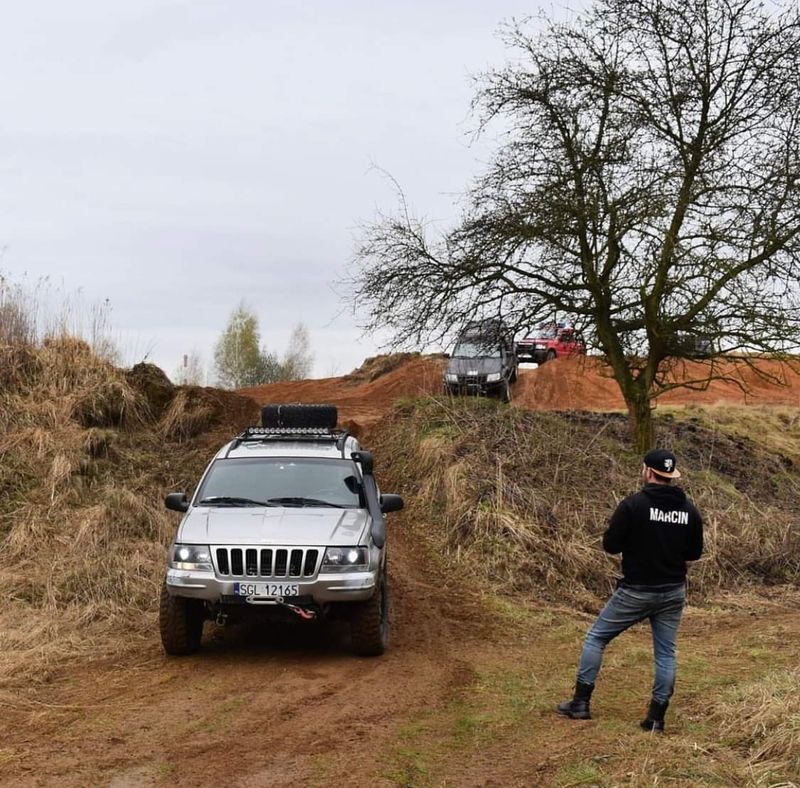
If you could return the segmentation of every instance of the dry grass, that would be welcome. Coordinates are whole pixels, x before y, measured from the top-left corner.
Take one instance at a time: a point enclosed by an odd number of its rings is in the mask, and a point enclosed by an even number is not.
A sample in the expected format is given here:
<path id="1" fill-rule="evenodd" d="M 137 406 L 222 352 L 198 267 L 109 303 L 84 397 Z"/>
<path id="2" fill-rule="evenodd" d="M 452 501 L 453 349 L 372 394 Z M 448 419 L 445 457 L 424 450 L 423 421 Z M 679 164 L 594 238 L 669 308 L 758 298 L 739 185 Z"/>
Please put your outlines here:
<path id="1" fill-rule="evenodd" d="M 744 752 L 754 784 L 773 785 L 774 774 L 800 774 L 800 669 L 774 671 L 761 679 L 736 686 L 728 692 L 722 703 L 715 705 L 712 710 L 712 721 L 718 726 L 722 740 Z"/>
<path id="2" fill-rule="evenodd" d="M 593 610 L 608 591 L 617 561 L 603 553 L 598 542 L 616 503 L 637 488 L 640 459 L 628 452 L 624 418 L 618 415 L 535 413 L 500 407 L 491 402 L 434 399 L 425 403 L 404 405 L 385 422 L 378 456 L 393 456 L 391 483 L 409 495 L 412 520 L 435 525 L 424 530 L 434 549 L 458 564 L 459 573 L 468 572 L 493 584 L 498 590 L 531 592 L 541 597 Z M 706 551 L 690 575 L 695 600 L 727 590 L 756 589 L 800 580 L 800 474 L 795 466 L 745 440 L 670 419 L 659 420 L 662 444 L 672 446 L 682 457 L 687 489 L 706 518 Z"/>
<path id="3" fill-rule="evenodd" d="M 192 387 L 181 390 L 172 401 L 162 419 L 160 426 L 162 434 L 166 440 L 186 441 L 192 439 L 208 429 L 217 415 L 213 406 L 203 395 L 202 389 Z"/>
<path id="4" fill-rule="evenodd" d="M 750 439 L 772 453 L 781 454 L 800 462 L 800 409 L 784 406 L 743 406 L 727 405 L 693 406 L 659 406 L 658 410 L 659 414 L 669 414 L 682 421 L 692 421 L 709 429 L 742 438 Z"/>
<path id="5" fill-rule="evenodd" d="M 598 540 L 617 501 L 637 488 L 640 459 L 628 452 L 624 418 L 613 414 L 530 413 L 479 401 L 438 399 L 402 404 L 383 423 L 375 453 L 394 459 L 381 475 L 383 487 L 405 493 L 408 506 L 403 522 L 421 548 L 444 561 L 446 571 L 488 587 L 509 605 L 533 596 L 546 602 L 543 609 L 567 622 L 577 609 L 596 611 L 609 591 L 617 560 L 603 554 Z M 680 453 L 687 489 L 707 518 L 706 553 L 690 573 L 691 600 L 702 605 L 698 615 L 714 618 L 722 611 L 766 617 L 786 605 L 797 605 L 797 583 L 800 578 L 800 470 L 778 454 L 733 432 L 711 432 L 701 425 L 673 418 L 659 418 L 659 441 Z M 618 757 L 626 772 L 610 776 L 602 769 L 565 769 L 565 784 L 666 784 L 795 785 L 787 778 L 800 776 L 800 672 L 783 668 L 762 674 L 753 671 L 745 650 L 740 659 L 734 658 L 733 686 L 699 698 L 697 718 L 709 733 L 666 736 L 644 759 L 637 739 Z M 684 692 L 687 685 L 704 686 L 711 668 L 701 660 L 697 669 L 686 663 L 681 670 Z M 785 428 L 787 442 L 800 439 L 797 422 Z M 720 650 L 712 644 L 709 651 L 718 658 Z"/>
<path id="6" fill-rule="evenodd" d="M 140 636 L 152 633 L 165 552 L 177 521 L 163 509 L 163 494 L 174 489 L 190 490 L 211 453 L 236 427 L 250 420 L 250 404 L 235 395 L 175 390 L 158 369 L 141 365 L 128 373 L 97 357 L 81 339 L 49 339 L 41 346 L 0 346 L 0 593 L 6 601 L 0 614 L 0 688 L 21 680 L 42 681 L 63 659 L 118 651 Z M 212 431 L 190 448 L 178 442 L 199 429 Z"/>

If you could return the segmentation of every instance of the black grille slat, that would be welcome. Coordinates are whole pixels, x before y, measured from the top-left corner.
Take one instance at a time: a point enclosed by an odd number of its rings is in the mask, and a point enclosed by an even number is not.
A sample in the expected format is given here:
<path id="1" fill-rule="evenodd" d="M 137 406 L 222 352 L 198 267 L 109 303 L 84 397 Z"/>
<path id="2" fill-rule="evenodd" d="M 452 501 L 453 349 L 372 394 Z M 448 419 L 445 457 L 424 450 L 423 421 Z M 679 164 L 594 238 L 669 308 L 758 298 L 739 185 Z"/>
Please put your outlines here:
<path id="1" fill-rule="evenodd" d="M 301 575 L 303 563 L 303 550 L 296 549 L 291 551 L 291 556 L 289 564 L 289 575 L 296 577 Z"/>
<path id="2" fill-rule="evenodd" d="M 273 578 L 298 577 L 307 578 L 315 576 L 321 551 L 315 548 L 291 548 L 221 547 L 214 549 L 217 571 L 220 576 L 228 576 Z"/>
<path id="3" fill-rule="evenodd" d="M 306 554 L 303 571 L 303 575 L 307 577 L 314 574 L 318 557 L 318 550 L 308 550 Z"/>

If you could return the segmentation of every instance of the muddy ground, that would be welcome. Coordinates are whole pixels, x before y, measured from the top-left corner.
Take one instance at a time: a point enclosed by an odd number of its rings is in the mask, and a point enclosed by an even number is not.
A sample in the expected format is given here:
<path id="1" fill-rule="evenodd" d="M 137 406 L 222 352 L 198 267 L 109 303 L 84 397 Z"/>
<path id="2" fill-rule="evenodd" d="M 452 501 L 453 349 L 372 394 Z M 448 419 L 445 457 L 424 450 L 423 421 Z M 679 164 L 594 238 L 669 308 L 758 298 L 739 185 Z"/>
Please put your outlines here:
<path id="1" fill-rule="evenodd" d="M 153 636 L 119 662 L 100 660 L 62 670 L 46 688 L 25 691 L 2 709 L 5 733 L 0 748 L 2 785 L 97 785 L 121 786 L 237 784 L 243 786 L 352 785 L 506 786 L 603 784 L 736 784 L 746 758 L 721 745 L 717 732 L 704 724 L 709 696 L 747 670 L 753 674 L 795 661 L 800 614 L 776 606 L 737 610 L 690 609 L 680 642 L 681 678 L 671 716 L 667 759 L 659 763 L 660 742 L 635 727 L 645 706 L 650 681 L 649 633 L 639 627 L 610 649 L 594 705 L 596 720 L 578 723 L 557 717 L 552 707 L 570 689 L 581 636 L 590 619 L 570 611 L 487 598 L 476 590 L 443 583 L 404 535 L 398 519 L 392 533 L 393 644 L 382 659 L 355 658 L 349 653 L 346 632 L 332 625 L 299 629 L 209 631 L 202 652 L 185 659 L 169 659 L 160 650 L 154 621 Z"/>
<path id="2" fill-rule="evenodd" d="M 679 688 L 669 715 L 669 734 L 661 740 L 638 730 L 651 682 L 649 632 L 639 627 L 611 646 L 594 701 L 595 720 L 579 723 L 557 717 L 552 708 L 570 691 L 582 636 L 592 617 L 568 609 L 493 596 L 448 574 L 410 535 L 401 513 L 392 518 L 390 555 L 393 643 L 384 658 L 356 658 L 349 653 L 346 630 L 335 624 L 297 628 L 207 630 L 202 652 L 186 659 L 167 658 L 161 651 L 154 619 L 151 637 L 135 641 L 124 659 L 103 658 L 59 668 L 45 687 L 20 687 L 16 697 L 1 700 L 0 781 L 3 785 L 98 785 L 121 786 L 237 784 L 241 786 L 355 785 L 527 786 L 536 785 L 731 785 L 747 783 L 749 753 L 730 745 L 707 718 L 708 705 L 723 686 L 796 662 L 800 612 L 780 599 L 726 600 L 688 610 L 681 635 Z M 441 361 L 420 360 L 414 383 L 393 371 L 374 381 L 353 381 L 344 388 L 325 381 L 250 393 L 262 399 L 333 399 L 356 429 L 372 428 L 394 399 L 437 388 Z M 798 775 L 777 775 L 788 782 Z"/>

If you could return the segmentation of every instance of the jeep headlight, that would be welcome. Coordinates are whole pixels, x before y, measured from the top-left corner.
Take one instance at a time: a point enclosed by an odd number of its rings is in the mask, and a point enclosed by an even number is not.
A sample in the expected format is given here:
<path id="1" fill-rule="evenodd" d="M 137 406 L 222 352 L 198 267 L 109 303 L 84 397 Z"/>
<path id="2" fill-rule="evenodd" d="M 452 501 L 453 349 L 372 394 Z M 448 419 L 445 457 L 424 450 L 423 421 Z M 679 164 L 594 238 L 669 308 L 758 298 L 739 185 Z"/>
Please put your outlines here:
<path id="1" fill-rule="evenodd" d="M 486 379 L 488 383 L 499 382 L 501 378 L 501 373 L 497 372 L 488 374 Z"/>
<path id="2" fill-rule="evenodd" d="M 367 547 L 330 547 L 326 550 L 322 565 L 322 571 L 340 571 L 367 570 L 369 563 L 369 553 Z"/>
<path id="3" fill-rule="evenodd" d="M 204 571 L 213 571 L 211 552 L 208 546 L 202 545 L 191 545 L 175 544 L 173 548 L 169 566 L 174 569 Z"/>
<path id="4" fill-rule="evenodd" d="M 447 373 L 446 372 L 445 377 L 446 382 L 451 383 L 457 383 L 458 381 L 458 375 L 455 373 Z"/>

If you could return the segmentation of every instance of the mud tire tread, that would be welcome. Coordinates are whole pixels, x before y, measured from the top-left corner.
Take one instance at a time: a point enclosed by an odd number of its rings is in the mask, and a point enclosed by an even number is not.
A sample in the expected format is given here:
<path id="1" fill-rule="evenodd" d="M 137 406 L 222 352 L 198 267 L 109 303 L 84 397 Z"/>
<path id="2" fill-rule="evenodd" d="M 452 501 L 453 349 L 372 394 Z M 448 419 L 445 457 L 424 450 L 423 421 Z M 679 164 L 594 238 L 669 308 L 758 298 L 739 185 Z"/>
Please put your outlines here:
<path id="1" fill-rule="evenodd" d="M 170 656 L 182 656 L 194 653 L 200 648 L 204 619 L 202 603 L 195 600 L 174 596 L 170 596 L 164 583 L 161 591 L 159 613 L 159 626 L 161 639 L 164 650 Z"/>
<path id="2" fill-rule="evenodd" d="M 353 651 L 360 656 L 379 656 L 385 653 L 388 643 L 388 587 L 384 576 L 378 588 L 370 599 L 353 605 L 353 610 L 350 615 L 351 640 Z M 387 619 L 384 623 L 384 615 Z"/>

